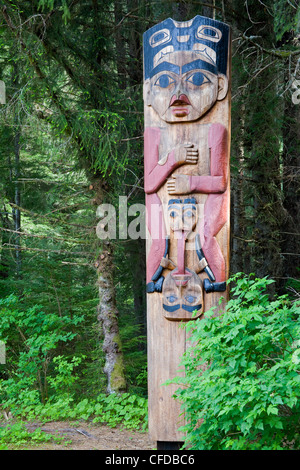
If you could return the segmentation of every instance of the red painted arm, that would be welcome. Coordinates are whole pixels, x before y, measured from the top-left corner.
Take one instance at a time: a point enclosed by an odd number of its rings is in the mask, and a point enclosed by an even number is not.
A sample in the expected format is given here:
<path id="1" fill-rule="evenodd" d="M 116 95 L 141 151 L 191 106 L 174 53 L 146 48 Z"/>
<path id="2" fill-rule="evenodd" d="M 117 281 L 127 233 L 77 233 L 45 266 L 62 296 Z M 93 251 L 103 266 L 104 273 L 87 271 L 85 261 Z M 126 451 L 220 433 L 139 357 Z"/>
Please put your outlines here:
<path id="1" fill-rule="evenodd" d="M 155 193 L 164 183 L 173 170 L 179 166 L 179 163 L 175 161 L 174 155 L 174 151 L 171 151 L 168 156 L 166 163 L 163 165 L 158 165 L 159 157 L 160 129 L 158 128 L 146 128 L 144 135 L 144 189 L 147 194 Z"/>
<path id="2" fill-rule="evenodd" d="M 226 128 L 221 124 L 214 124 L 209 128 L 208 139 L 208 145 L 211 150 L 211 164 L 210 175 L 198 176 L 189 176 L 191 192 L 212 193 L 222 193 L 226 190 L 228 181 L 228 157 L 227 134 Z"/>

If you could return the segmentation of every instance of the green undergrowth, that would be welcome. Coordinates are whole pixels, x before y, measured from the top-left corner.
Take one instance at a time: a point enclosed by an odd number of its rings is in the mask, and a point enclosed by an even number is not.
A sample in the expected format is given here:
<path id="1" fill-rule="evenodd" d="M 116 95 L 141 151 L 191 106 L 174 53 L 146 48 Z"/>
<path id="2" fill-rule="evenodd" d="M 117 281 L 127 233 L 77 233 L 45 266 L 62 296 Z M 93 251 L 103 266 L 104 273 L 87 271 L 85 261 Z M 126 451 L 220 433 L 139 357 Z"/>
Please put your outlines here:
<path id="1" fill-rule="evenodd" d="M 25 423 L 21 421 L 17 421 L 17 422 L 3 426 L 0 425 L 0 450 L 6 450 L 28 446 L 35 446 L 40 444 L 51 443 L 61 444 L 62 443 L 67 443 L 63 437 L 59 436 L 54 436 L 50 434 L 43 432 L 40 427 L 32 431 L 27 429 Z"/>
<path id="2" fill-rule="evenodd" d="M 111 427 L 121 426 L 128 429 L 147 430 L 147 399 L 128 393 L 119 394 L 113 394 L 109 395 L 101 394 L 95 400 L 86 398 L 76 403 L 72 397 L 62 396 L 54 400 L 50 400 L 45 404 L 28 404 L 24 406 L 13 406 L 10 408 L 13 416 L 31 420 L 37 419 L 41 421 L 66 420 L 75 420 L 79 419 L 97 423 L 105 424 Z"/>
<path id="3" fill-rule="evenodd" d="M 25 421 L 30 422 L 37 421 L 42 422 L 71 420 L 76 421 L 80 420 L 107 425 L 113 428 L 117 426 L 121 428 L 132 429 L 140 431 L 147 431 L 147 399 L 127 393 L 121 395 L 113 394 L 110 395 L 100 394 L 95 401 L 87 398 L 75 403 L 72 398 L 62 396 L 54 401 L 50 401 L 45 404 L 28 404 L 25 406 L 11 406 L 10 411 L 15 422 L 9 423 L 4 426 L 0 426 L 0 450 L 7 450 L 12 448 L 16 448 L 48 443 L 67 444 L 65 438 L 46 433 L 39 428 L 31 432 L 26 428 Z"/>
<path id="4" fill-rule="evenodd" d="M 107 424 L 110 428 L 119 425 L 129 429 L 138 429 L 145 430 L 147 426 L 147 399 L 132 392 L 120 394 L 115 393 L 108 395 L 101 390 L 99 383 L 99 394 L 93 394 L 93 389 L 89 395 L 81 388 L 82 378 L 86 376 L 85 364 L 87 360 L 86 356 L 74 350 L 74 343 L 79 335 L 77 331 L 83 320 L 81 316 L 74 315 L 70 317 L 57 315 L 45 312 L 41 306 L 37 305 L 26 309 L 16 296 L 11 295 L 0 300 L 0 341 L 6 345 L 6 364 L 0 364 L 0 416 L 2 410 L 12 415 L 14 420 L 36 420 L 41 422 L 57 420 L 85 420 L 95 423 Z M 3 439 L 0 434 L 0 444 Z"/>
<path id="5" fill-rule="evenodd" d="M 73 421 L 82 420 L 94 423 L 104 424 L 113 428 L 117 426 L 128 429 L 143 431 L 147 431 L 147 399 L 127 393 L 121 395 L 113 394 L 110 395 L 100 394 L 96 400 L 90 400 L 86 398 L 76 403 L 72 398 L 65 397 L 61 397 L 55 401 L 51 401 L 45 404 L 28 404 L 25 406 L 11 406 L 11 413 L 15 422 L 9 423 L 4 426 L 0 426 L 0 450 L 5 450 L 48 443 L 67 444 L 66 438 L 54 436 L 45 432 L 38 428 L 33 431 L 29 431 L 26 427 L 24 420 L 28 422 L 38 421 L 42 422 L 72 420 Z"/>

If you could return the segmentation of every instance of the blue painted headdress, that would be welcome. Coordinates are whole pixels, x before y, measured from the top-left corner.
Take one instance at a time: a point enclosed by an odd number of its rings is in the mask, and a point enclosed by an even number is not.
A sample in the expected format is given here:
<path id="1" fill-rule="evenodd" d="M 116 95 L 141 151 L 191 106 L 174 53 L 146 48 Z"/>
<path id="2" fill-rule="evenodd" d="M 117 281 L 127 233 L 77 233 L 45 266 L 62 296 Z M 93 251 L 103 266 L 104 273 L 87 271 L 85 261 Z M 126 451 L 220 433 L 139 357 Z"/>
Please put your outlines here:
<path id="1" fill-rule="evenodd" d="M 177 22 L 170 18 L 154 26 L 145 32 L 143 37 L 144 43 L 144 79 L 150 78 L 164 68 L 163 64 L 171 52 L 188 50 L 193 51 L 199 54 L 199 60 L 202 61 L 203 67 L 215 74 L 222 73 L 226 76 L 228 56 L 228 46 L 229 26 L 221 22 L 199 15 L 187 22 Z"/>

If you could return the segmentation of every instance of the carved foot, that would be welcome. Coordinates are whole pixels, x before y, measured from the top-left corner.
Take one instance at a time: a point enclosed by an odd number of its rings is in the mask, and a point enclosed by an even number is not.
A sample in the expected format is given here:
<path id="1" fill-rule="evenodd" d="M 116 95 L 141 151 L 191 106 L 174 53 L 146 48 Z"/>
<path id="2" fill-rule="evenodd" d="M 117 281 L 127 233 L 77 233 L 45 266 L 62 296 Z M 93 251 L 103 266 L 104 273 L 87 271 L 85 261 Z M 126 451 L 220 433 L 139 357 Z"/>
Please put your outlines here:
<path id="1" fill-rule="evenodd" d="M 204 289 L 206 293 L 217 292 L 222 292 L 226 291 L 226 282 L 212 282 L 208 279 L 204 279 L 203 284 Z"/>
<path id="2" fill-rule="evenodd" d="M 164 280 L 164 276 L 161 276 L 156 282 L 152 281 L 148 283 L 147 282 L 146 288 L 146 292 L 149 293 L 158 292 L 162 292 L 162 288 Z"/>

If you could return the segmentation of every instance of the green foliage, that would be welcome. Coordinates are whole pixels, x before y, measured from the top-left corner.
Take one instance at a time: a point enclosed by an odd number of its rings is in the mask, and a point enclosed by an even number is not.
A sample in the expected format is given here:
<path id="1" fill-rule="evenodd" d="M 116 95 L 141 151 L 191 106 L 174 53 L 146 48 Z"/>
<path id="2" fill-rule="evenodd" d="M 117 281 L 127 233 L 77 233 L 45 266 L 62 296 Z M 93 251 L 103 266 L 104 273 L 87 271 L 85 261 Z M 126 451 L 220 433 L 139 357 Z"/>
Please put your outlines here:
<path id="1" fill-rule="evenodd" d="M 10 294 L 8 298 L 0 299 L 0 339 L 6 343 L 7 365 L 2 369 L 7 378 L 0 378 L 0 399 L 2 406 L 9 410 L 14 417 L 22 417 L 28 419 L 53 420 L 64 419 L 88 419 L 93 418 L 93 422 L 101 422 L 113 427 L 120 424 L 127 428 L 138 428 L 147 426 L 147 399 L 133 394 L 125 393 L 121 395 L 114 394 L 108 395 L 101 393 L 94 399 L 89 397 L 82 399 L 82 389 L 77 393 L 78 382 L 82 379 L 80 373 L 80 367 L 86 358 L 84 355 L 71 357 L 58 353 L 62 349 L 67 352 L 69 344 L 76 338 L 77 334 L 73 329 L 82 325 L 83 317 L 78 315 L 68 316 L 61 316 L 54 314 L 46 314 L 38 305 L 22 310 L 22 304 L 16 296 Z M 17 434 L 16 441 L 6 441 L 12 444 L 16 442 L 23 443 L 25 438 L 38 439 L 37 433 L 33 435 L 26 433 L 24 428 L 20 424 L 20 430 Z M 8 429 L 3 431 L 5 436 L 12 436 Z"/>
<path id="2" fill-rule="evenodd" d="M 70 11 L 67 2 L 67 0 L 61 0 L 61 5 L 55 5 L 55 4 L 59 3 L 54 1 L 56 0 L 39 0 L 38 4 L 38 8 L 42 10 L 43 11 L 47 6 L 49 10 L 53 10 L 55 6 L 62 10 L 62 18 L 65 24 L 66 24 L 71 17 Z"/>
<path id="3" fill-rule="evenodd" d="M 214 311 L 207 312 L 204 319 L 189 322 L 186 328 L 191 334 L 191 339 L 194 345 L 188 350 L 183 359 L 186 375 L 185 379 L 177 378 L 176 383 L 186 386 L 177 391 L 177 398 L 182 401 L 187 420 L 187 445 L 199 450 L 209 449 L 256 450 L 300 449 L 300 377 L 299 373 L 300 357 L 300 328 L 299 319 L 300 307 L 299 302 L 291 302 L 286 295 L 270 300 L 267 288 L 273 281 L 266 278 L 260 279 L 238 274 L 229 281 L 235 282 L 225 313 L 219 316 L 214 316 Z"/>
<path id="4" fill-rule="evenodd" d="M 88 151 L 89 155 L 89 168 L 95 173 L 100 172 L 103 177 L 111 177 L 116 178 L 124 175 L 124 171 L 128 162 L 129 146 L 121 144 L 122 140 L 127 134 L 125 120 L 116 113 L 103 109 L 101 111 L 93 109 L 88 111 L 84 110 L 80 111 L 73 123 L 74 132 L 80 136 L 81 142 L 80 150 Z"/>
<path id="5" fill-rule="evenodd" d="M 276 35 L 276 40 L 281 40 L 285 33 L 290 33 L 292 31 L 299 33 L 300 27 L 300 6 L 298 1 L 294 2 L 283 0 L 277 0 L 273 2 L 274 14 L 274 28 Z"/>
<path id="6" fill-rule="evenodd" d="M 6 82 L 7 106 L 1 106 L 0 154 L 0 221 L 1 225 L 0 294 L 4 297 L 14 292 L 22 299 L 22 307 L 10 318 L 8 309 L 3 317 L 2 331 L 8 342 L 8 363 L 1 371 L 1 399 L 18 413 L 41 414 L 45 417 L 94 416 L 97 395 L 105 388 L 104 359 L 96 317 L 97 291 L 93 266 L 99 250 L 94 231 L 94 203 L 104 199 L 115 205 L 119 195 L 127 195 L 131 203 L 144 202 L 143 171 L 142 33 L 149 27 L 170 16 L 180 21 L 191 18 L 197 14 L 212 15 L 212 8 L 192 2 L 148 2 L 100 0 L 87 3 L 62 0 L 7 2 L 6 12 L 13 27 L 9 26 L 1 9 L 1 42 L 0 78 Z M 262 50 L 294 51 L 298 46 L 295 38 L 299 32 L 299 2 L 280 0 L 263 2 L 263 7 L 257 9 L 257 1 L 249 0 L 243 7 L 235 0 L 214 11 L 216 18 L 227 22 L 233 26 L 233 127 L 231 161 L 235 167 L 232 186 L 234 209 L 234 270 L 250 269 L 263 276 L 269 272 L 278 279 L 290 277 L 289 286 L 297 289 L 299 282 L 295 281 L 294 254 L 299 252 L 295 243 L 298 226 L 286 226 L 287 211 L 296 222 L 297 192 L 291 182 L 297 181 L 296 163 L 291 162 L 291 171 L 281 151 L 291 151 L 290 138 L 283 135 L 284 101 L 291 79 L 298 69 L 293 66 L 294 55 L 288 63 Z M 146 382 L 144 260 L 145 246 L 122 240 L 114 245 L 116 299 L 120 317 L 120 335 L 125 357 L 126 376 L 131 390 L 138 395 L 147 393 Z M 22 236 L 16 237 L 14 232 L 16 189 L 20 191 Z M 16 276 L 16 238 L 20 238 L 22 269 Z M 20 162 L 14 164 L 16 132 L 20 132 Z M 117 419 L 111 410 L 103 412 L 111 423 Z M 298 136 L 298 123 L 295 118 L 290 123 Z M 92 192 L 88 189 L 95 179 L 99 189 Z M 293 196 L 282 207 L 288 190 Z M 80 317 L 84 319 L 76 325 L 72 320 Z M 243 38 L 251 33 L 252 43 Z M 26 314 L 32 325 L 26 325 Z M 287 237 L 294 242 L 286 244 Z M 40 337 L 39 328 L 45 328 Z"/>
<path id="7" fill-rule="evenodd" d="M 46 314 L 40 307 L 36 305 L 26 310 L 22 310 L 18 299 L 14 294 L 4 299 L 0 299 L 0 338 L 6 343 L 7 367 L 8 378 L 0 380 L 0 392 L 1 400 L 12 409 L 14 414 L 20 414 L 26 407 L 41 402 L 45 403 L 48 398 L 49 386 L 64 392 L 66 387 L 69 388 L 75 379 L 72 375 L 74 366 L 79 364 L 80 360 L 74 357 L 70 362 L 58 354 L 61 344 L 69 343 L 76 337 L 76 333 L 68 330 L 78 325 L 83 321 L 83 317 L 75 314 L 72 319 L 67 316 L 61 316 L 53 314 Z M 48 379 L 55 365 L 54 370 L 54 377 Z"/>
<path id="8" fill-rule="evenodd" d="M 146 431 L 147 427 L 147 410 L 148 402 L 146 398 L 127 393 L 121 394 L 113 394 L 107 395 L 102 393 L 95 399 L 85 398 L 77 402 L 70 396 L 58 393 L 43 404 L 38 402 L 26 404 L 26 406 L 20 406 L 19 410 L 11 405 L 10 409 L 21 417 L 30 420 L 34 420 L 38 419 L 45 422 L 56 420 L 64 420 L 68 419 L 75 420 L 79 419 L 84 420 L 91 420 L 95 423 L 99 423 L 114 427 L 119 425 L 124 428 L 131 429 L 140 429 Z M 7 402 L 2 404 L 6 406 Z"/>
<path id="9" fill-rule="evenodd" d="M 145 431 L 147 424 L 147 399 L 133 394 L 125 393 L 121 395 L 113 394 L 108 396 L 101 394 L 98 398 L 97 403 L 95 406 L 95 412 L 96 416 L 92 422 L 99 422 L 106 423 L 113 427 L 120 424 L 126 428 L 131 428 L 135 429 L 141 427 Z"/>
<path id="10" fill-rule="evenodd" d="M 77 371 L 85 359 L 85 355 L 69 357 L 58 353 L 65 342 L 64 351 L 68 350 L 65 346 L 76 337 L 76 333 L 68 330 L 81 324 L 83 319 L 79 316 L 73 316 L 72 320 L 68 317 L 46 314 L 38 306 L 22 311 L 18 299 L 12 295 L 7 298 L 0 300 L 0 337 L 6 344 L 8 363 L 4 370 L 8 377 L 0 379 L 0 398 L 2 405 L 11 412 L 14 417 L 18 416 L 28 419 L 53 420 L 62 419 L 88 419 L 93 418 L 93 422 L 101 422 L 113 427 L 120 424 L 127 428 L 138 428 L 147 426 L 147 400 L 134 394 L 113 395 L 98 394 L 97 399 L 87 398 L 81 399 L 82 390 L 78 398 L 76 388 L 80 375 Z M 25 438 L 38 439 L 37 435 L 26 434 L 25 430 L 21 425 L 20 430 L 17 434 L 14 442 L 10 438 L 9 443 L 17 442 L 23 443 Z"/>
<path id="11" fill-rule="evenodd" d="M 44 443 L 49 442 L 53 442 L 60 443 L 64 441 L 64 438 L 46 433 L 37 428 L 33 431 L 29 431 L 26 427 L 25 423 L 20 421 L 11 425 L 7 425 L 2 427 L 0 425 L 0 450 L 6 450 L 26 445 L 35 445 Z"/>

